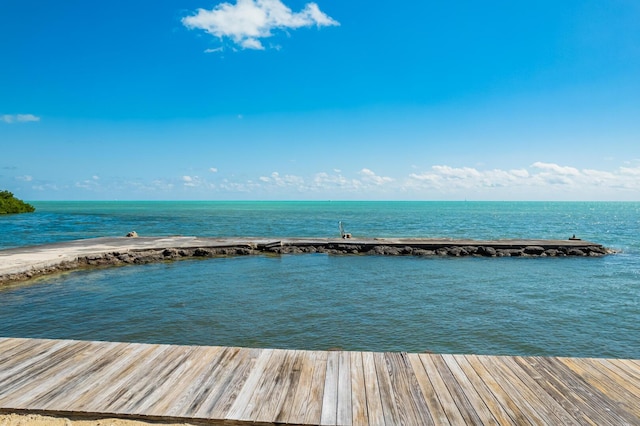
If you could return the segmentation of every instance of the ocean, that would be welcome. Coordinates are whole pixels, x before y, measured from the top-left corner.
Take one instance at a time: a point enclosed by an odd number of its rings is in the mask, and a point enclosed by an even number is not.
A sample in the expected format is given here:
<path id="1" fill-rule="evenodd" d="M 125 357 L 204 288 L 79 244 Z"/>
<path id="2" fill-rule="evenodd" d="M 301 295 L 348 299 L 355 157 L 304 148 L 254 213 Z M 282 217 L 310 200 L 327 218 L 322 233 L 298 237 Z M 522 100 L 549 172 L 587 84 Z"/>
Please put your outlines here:
<path id="1" fill-rule="evenodd" d="M 237 257 L 194 260 L 67 273 L 0 288 L 0 336 L 325 350 L 329 349 L 515 355 L 640 358 L 640 202 L 180 202 L 33 202 L 36 213 L 0 217 L 0 249 L 103 236 L 123 236 L 131 230 L 142 236 L 163 235 L 285 237 L 338 237 L 338 221 L 355 237 L 408 237 L 486 239 L 517 238 L 565 239 L 573 235 L 616 250 L 616 254 L 598 258 L 484 258 L 345 256 L 318 254 Z"/>

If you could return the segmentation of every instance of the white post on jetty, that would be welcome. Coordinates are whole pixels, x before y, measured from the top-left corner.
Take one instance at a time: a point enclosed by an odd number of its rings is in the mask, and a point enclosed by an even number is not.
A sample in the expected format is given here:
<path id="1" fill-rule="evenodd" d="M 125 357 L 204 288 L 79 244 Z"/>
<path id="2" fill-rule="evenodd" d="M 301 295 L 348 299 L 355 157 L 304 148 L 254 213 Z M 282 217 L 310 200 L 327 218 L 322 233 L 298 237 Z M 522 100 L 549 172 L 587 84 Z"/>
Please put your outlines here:
<path id="1" fill-rule="evenodd" d="M 340 233 L 342 239 L 346 239 L 351 238 L 351 234 L 349 233 L 345 233 L 342 221 L 339 221 L 339 225 Z"/>

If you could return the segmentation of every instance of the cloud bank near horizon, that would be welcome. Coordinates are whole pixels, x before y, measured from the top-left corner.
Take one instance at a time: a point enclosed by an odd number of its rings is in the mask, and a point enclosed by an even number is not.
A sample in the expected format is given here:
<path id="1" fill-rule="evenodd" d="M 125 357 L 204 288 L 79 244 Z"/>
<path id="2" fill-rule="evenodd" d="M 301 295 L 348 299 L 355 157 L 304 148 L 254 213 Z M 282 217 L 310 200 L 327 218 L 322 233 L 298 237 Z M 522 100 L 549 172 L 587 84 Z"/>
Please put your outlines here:
<path id="1" fill-rule="evenodd" d="M 108 181 L 95 176 L 67 184 L 59 182 L 42 181 L 30 175 L 28 180 L 21 176 L 15 176 L 14 181 L 30 185 L 30 191 L 64 194 L 69 187 L 84 190 L 83 194 L 89 199 L 118 198 L 128 195 L 136 199 L 317 199 L 446 200 L 450 199 L 491 200 L 592 201 L 605 200 L 640 201 L 637 195 L 640 191 L 640 161 L 609 171 L 577 168 L 553 163 L 535 162 L 528 167 L 508 170 L 436 165 L 427 170 L 398 177 L 384 176 L 368 168 L 348 173 L 335 169 L 328 172 L 322 171 L 303 176 L 275 171 L 269 174 L 240 178 L 221 169 L 213 167 L 202 171 L 202 175 L 178 175 L 173 178 L 157 179 L 148 181 L 127 179 Z"/>
<path id="2" fill-rule="evenodd" d="M 199 29 L 223 41 L 228 38 L 235 45 L 242 49 L 265 50 L 261 39 L 272 37 L 274 30 L 284 31 L 313 26 L 319 27 L 340 25 L 338 22 L 321 11 L 316 3 L 307 3 L 302 11 L 294 12 L 279 0 L 237 0 L 236 4 L 224 3 L 219 4 L 210 10 L 199 8 L 195 14 L 182 19 L 183 25 L 190 29 Z M 205 50 L 208 53 L 221 51 L 219 47 Z"/>

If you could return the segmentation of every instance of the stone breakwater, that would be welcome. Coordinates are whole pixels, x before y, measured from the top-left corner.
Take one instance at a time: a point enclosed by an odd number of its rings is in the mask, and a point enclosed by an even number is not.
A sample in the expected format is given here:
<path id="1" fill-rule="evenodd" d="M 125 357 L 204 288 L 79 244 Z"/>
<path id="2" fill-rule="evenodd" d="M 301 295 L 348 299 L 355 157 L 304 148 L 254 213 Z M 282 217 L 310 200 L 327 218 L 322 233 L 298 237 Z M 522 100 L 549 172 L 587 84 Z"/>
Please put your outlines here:
<path id="1" fill-rule="evenodd" d="M 74 270 L 173 261 L 184 259 L 270 254 L 274 255 L 287 254 L 320 253 L 335 255 L 419 256 L 426 257 L 435 256 L 458 257 L 468 256 L 487 257 L 600 257 L 614 252 L 598 244 L 576 240 L 507 240 L 485 241 L 461 240 L 394 239 L 346 240 L 312 239 L 293 239 L 273 240 L 244 238 L 226 239 L 183 237 L 148 237 L 144 238 L 101 238 L 26 248 L 0 251 L 0 285 L 11 282 L 22 281 L 40 276 Z"/>

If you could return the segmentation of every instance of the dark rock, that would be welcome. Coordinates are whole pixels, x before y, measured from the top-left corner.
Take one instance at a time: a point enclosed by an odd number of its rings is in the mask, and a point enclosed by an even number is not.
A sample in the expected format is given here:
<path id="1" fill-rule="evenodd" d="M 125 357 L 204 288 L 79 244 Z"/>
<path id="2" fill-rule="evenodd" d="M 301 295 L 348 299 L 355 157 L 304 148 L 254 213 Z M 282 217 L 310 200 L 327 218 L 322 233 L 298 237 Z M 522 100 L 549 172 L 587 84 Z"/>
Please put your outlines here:
<path id="1" fill-rule="evenodd" d="M 211 250 L 202 248 L 196 248 L 193 253 L 193 256 L 198 257 L 209 257 L 213 254 Z"/>
<path id="2" fill-rule="evenodd" d="M 576 248 L 572 248 L 571 250 L 570 248 L 567 254 L 571 256 L 586 256 L 586 254 L 583 250 Z"/>
<path id="3" fill-rule="evenodd" d="M 139 253 L 134 258 L 133 262 L 137 264 L 142 264 L 155 263 L 159 262 L 164 259 L 160 252 L 142 252 L 144 253 Z"/>
<path id="4" fill-rule="evenodd" d="M 545 251 L 544 247 L 539 246 L 528 246 L 524 248 L 524 253 L 528 254 L 529 255 L 540 255 L 544 253 Z"/>
<path id="5" fill-rule="evenodd" d="M 592 254 L 599 255 L 604 255 L 608 254 L 608 250 L 603 247 L 599 246 L 592 246 L 590 247 L 589 248 L 589 254 L 592 255 Z"/>
<path id="6" fill-rule="evenodd" d="M 433 256 L 435 253 L 436 252 L 432 250 L 420 249 L 414 249 L 413 251 L 413 255 L 416 256 Z"/>
<path id="7" fill-rule="evenodd" d="M 165 249 L 162 253 L 163 257 L 171 259 L 174 259 L 178 257 L 178 251 L 175 249 Z"/>
<path id="8" fill-rule="evenodd" d="M 389 255 L 393 256 L 396 255 L 396 256 L 400 254 L 400 250 L 398 248 L 389 246 L 377 246 L 371 251 L 373 254 L 382 255 Z"/>
<path id="9" fill-rule="evenodd" d="M 519 249 L 501 249 L 497 250 L 498 257 L 519 257 L 523 255 L 524 253 Z"/>
<path id="10" fill-rule="evenodd" d="M 448 255 L 451 256 L 455 257 L 466 256 L 468 253 L 461 247 L 457 247 L 453 246 L 455 247 L 449 247 L 447 250 Z"/>
<path id="11" fill-rule="evenodd" d="M 476 246 L 464 246 L 463 249 L 468 253 L 466 254 L 472 255 L 477 254 L 479 248 Z"/>
<path id="12" fill-rule="evenodd" d="M 494 257 L 497 255 L 496 250 L 495 248 L 488 246 L 481 246 L 479 247 L 478 248 L 477 253 L 488 257 Z"/>
<path id="13" fill-rule="evenodd" d="M 406 246 L 402 248 L 400 252 L 401 252 L 402 255 L 412 255 L 414 250 L 413 248 L 409 246 Z"/>

